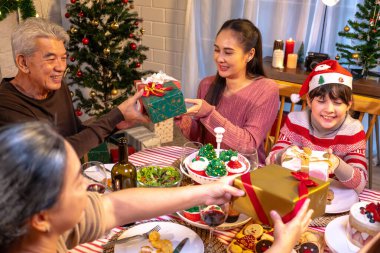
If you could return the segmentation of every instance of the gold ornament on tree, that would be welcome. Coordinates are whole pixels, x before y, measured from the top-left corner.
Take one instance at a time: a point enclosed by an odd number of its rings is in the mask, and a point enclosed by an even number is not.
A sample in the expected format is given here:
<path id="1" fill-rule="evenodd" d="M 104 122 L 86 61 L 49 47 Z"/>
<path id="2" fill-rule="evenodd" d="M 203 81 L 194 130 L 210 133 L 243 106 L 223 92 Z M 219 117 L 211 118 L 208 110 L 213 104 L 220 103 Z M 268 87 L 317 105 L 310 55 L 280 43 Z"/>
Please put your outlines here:
<path id="1" fill-rule="evenodd" d="M 113 23 L 112 21 L 111 27 L 113 30 L 117 30 L 119 28 L 119 24 L 115 21 Z"/>
<path id="2" fill-rule="evenodd" d="M 77 28 L 73 27 L 71 27 L 70 31 L 73 35 L 74 34 L 78 32 Z"/>
<path id="3" fill-rule="evenodd" d="M 99 21 L 95 19 L 94 18 L 91 22 L 91 24 L 95 27 L 97 27 L 99 25 Z"/>
<path id="4" fill-rule="evenodd" d="M 359 58 L 359 54 L 357 53 L 353 53 L 352 56 L 353 59 L 358 59 Z"/>
<path id="5" fill-rule="evenodd" d="M 144 28 L 141 28 L 140 31 L 142 35 L 144 34 L 145 30 Z"/>
<path id="6" fill-rule="evenodd" d="M 110 53 L 110 49 L 108 48 L 104 48 L 103 52 L 104 54 L 104 55 L 108 56 Z"/>
<path id="7" fill-rule="evenodd" d="M 340 56 L 338 54 L 335 56 L 335 60 L 338 60 L 336 61 L 340 60 Z"/>
<path id="8" fill-rule="evenodd" d="M 91 98 L 95 98 L 96 96 L 96 92 L 92 90 L 90 93 Z"/>
<path id="9" fill-rule="evenodd" d="M 114 88 L 111 90 L 111 95 L 114 96 L 116 96 L 118 94 L 118 90 Z"/>
<path id="10" fill-rule="evenodd" d="M 347 24 L 344 28 L 345 33 L 346 32 L 350 31 L 350 28 Z"/>
<path id="11" fill-rule="evenodd" d="M 74 96 L 74 92 L 70 91 L 71 98 L 72 97 Z"/>

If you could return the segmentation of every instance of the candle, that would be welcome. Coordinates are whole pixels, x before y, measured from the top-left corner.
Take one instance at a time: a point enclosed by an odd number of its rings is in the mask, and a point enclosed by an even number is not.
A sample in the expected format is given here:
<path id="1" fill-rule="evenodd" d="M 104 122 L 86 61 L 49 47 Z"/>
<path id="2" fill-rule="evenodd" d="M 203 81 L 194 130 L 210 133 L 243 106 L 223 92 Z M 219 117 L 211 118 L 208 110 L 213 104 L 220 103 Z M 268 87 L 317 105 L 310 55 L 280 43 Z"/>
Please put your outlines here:
<path id="1" fill-rule="evenodd" d="M 286 67 L 292 69 L 296 68 L 297 66 L 297 61 L 298 55 L 296 54 L 288 54 L 287 64 Z"/>
<path id="2" fill-rule="evenodd" d="M 280 49 L 276 49 L 275 51 L 274 49 L 272 60 L 272 67 L 275 68 L 283 68 L 284 56 L 284 51 Z"/>
<path id="3" fill-rule="evenodd" d="M 288 40 L 286 40 L 285 48 L 284 65 L 285 66 L 287 66 L 287 58 L 288 54 L 290 54 L 294 52 L 295 41 L 291 38 Z"/>

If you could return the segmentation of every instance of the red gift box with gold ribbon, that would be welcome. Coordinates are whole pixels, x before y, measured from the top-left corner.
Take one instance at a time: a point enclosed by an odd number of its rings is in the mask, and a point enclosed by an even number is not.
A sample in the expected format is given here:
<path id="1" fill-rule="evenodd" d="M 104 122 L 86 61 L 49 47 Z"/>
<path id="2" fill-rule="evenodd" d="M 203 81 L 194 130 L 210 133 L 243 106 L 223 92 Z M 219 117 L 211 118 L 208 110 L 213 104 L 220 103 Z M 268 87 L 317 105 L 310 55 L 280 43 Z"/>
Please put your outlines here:
<path id="1" fill-rule="evenodd" d="M 309 208 L 314 209 L 313 218 L 321 216 L 325 213 L 327 194 L 330 182 L 325 182 L 321 180 L 313 178 L 309 178 L 307 173 L 295 172 L 277 165 L 269 165 L 264 167 L 243 175 L 235 179 L 234 186 L 245 191 L 245 196 L 237 198 L 233 200 L 233 208 L 238 211 L 246 214 L 251 217 L 257 222 L 264 224 L 273 225 L 272 219 L 270 217 L 269 212 L 274 209 L 280 214 L 284 222 L 291 220 L 296 214 L 301 207 L 306 198 L 310 198 L 310 203 Z"/>

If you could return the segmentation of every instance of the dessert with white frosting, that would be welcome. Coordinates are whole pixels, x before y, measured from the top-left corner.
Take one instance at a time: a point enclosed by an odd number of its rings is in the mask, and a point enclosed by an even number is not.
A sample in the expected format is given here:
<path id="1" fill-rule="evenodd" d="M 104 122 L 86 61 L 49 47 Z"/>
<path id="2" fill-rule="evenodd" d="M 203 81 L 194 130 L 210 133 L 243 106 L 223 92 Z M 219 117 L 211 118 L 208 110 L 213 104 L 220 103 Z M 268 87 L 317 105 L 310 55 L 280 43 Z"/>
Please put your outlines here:
<path id="1" fill-rule="evenodd" d="M 380 232 L 380 203 L 362 202 L 358 202 L 353 205 L 350 210 L 349 219 L 347 226 L 347 234 L 349 241 L 357 247 L 361 248 L 371 240 L 376 234 Z"/>

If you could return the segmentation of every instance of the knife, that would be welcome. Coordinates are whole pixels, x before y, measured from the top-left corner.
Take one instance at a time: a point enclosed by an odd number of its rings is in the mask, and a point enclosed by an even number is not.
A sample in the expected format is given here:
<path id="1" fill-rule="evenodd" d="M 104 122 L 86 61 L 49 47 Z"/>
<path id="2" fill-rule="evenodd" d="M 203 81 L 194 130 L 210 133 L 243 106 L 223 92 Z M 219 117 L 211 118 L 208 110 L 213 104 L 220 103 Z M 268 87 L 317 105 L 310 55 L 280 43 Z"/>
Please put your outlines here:
<path id="1" fill-rule="evenodd" d="M 184 238 L 176 247 L 173 252 L 174 253 L 179 253 L 182 249 L 186 243 L 189 239 L 190 238 Z"/>

